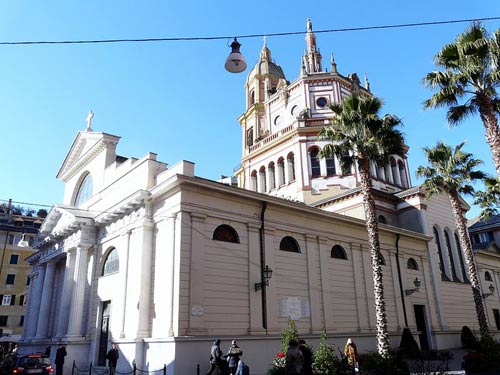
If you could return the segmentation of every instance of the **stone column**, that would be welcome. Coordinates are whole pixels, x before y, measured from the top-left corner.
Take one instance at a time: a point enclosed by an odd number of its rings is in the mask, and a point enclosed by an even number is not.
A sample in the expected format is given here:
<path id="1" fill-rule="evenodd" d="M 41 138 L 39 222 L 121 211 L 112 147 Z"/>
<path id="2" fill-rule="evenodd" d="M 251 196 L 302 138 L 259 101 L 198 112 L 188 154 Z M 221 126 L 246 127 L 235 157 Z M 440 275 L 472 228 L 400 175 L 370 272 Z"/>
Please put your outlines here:
<path id="1" fill-rule="evenodd" d="M 146 217 L 138 231 L 138 236 L 141 240 L 142 243 L 141 250 L 142 257 L 141 262 L 140 286 L 139 305 L 139 317 L 137 337 L 141 338 L 150 336 L 150 309 L 151 285 L 152 279 L 151 275 L 152 267 L 153 239 L 153 224 L 150 218 Z"/>
<path id="2" fill-rule="evenodd" d="M 63 280 L 61 299 L 59 306 L 59 320 L 57 326 L 57 330 L 56 337 L 63 337 L 67 333 L 68 327 L 68 314 L 70 310 L 71 295 L 73 288 L 73 283 L 75 264 L 75 251 L 76 250 L 72 249 L 67 252 L 65 268 Z"/>
<path id="3" fill-rule="evenodd" d="M 74 276 L 72 280 L 74 284 L 72 292 L 69 314 L 69 320 L 67 336 L 70 337 L 79 337 L 81 336 L 85 298 L 85 292 L 87 280 L 88 258 L 88 253 L 89 247 L 84 245 L 78 245 L 76 252 L 76 259 Z"/>
<path id="4" fill-rule="evenodd" d="M 47 338 L 49 318 L 50 320 L 51 307 L 52 293 L 54 289 L 55 263 L 53 262 L 48 262 L 46 266 L 46 271 L 44 277 L 43 288 L 41 296 L 41 301 L 40 305 L 39 318 L 37 324 L 36 338 Z"/>
<path id="5" fill-rule="evenodd" d="M 45 279 L 46 264 L 44 263 L 38 265 L 38 274 L 35 278 L 34 292 L 32 298 L 30 298 L 30 319 L 31 319 L 29 327 L 30 329 L 28 337 L 35 338 L 37 331 L 37 326 L 40 315 L 40 310 L 44 279 Z"/>

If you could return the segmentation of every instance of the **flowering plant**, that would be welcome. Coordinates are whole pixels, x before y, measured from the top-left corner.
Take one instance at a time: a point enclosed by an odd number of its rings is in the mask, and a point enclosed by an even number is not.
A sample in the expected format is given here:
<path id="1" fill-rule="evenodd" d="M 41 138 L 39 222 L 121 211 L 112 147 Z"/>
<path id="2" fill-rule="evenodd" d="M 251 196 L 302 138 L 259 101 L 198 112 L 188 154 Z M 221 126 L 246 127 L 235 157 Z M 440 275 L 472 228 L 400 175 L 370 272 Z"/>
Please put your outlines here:
<path id="1" fill-rule="evenodd" d="M 282 352 L 278 352 L 273 362 L 273 365 L 278 368 L 284 368 L 285 366 L 285 360 L 286 354 Z"/>

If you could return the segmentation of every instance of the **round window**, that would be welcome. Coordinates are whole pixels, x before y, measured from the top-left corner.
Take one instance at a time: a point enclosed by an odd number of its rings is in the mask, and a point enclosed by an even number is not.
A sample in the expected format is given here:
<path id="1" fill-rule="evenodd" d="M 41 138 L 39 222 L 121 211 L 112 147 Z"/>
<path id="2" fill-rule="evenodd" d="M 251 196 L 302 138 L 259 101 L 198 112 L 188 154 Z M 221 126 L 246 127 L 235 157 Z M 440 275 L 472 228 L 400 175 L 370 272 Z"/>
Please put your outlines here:
<path id="1" fill-rule="evenodd" d="M 280 126 L 282 122 L 281 116 L 276 116 L 274 120 L 274 125 L 276 126 Z"/>
<path id="2" fill-rule="evenodd" d="M 325 107 L 326 106 L 328 102 L 326 98 L 325 97 L 321 97 L 316 100 L 316 102 L 317 106 L 321 108 Z"/>
<path id="3" fill-rule="evenodd" d="M 291 111 L 291 115 L 293 116 L 297 116 L 299 111 L 298 108 L 298 106 L 296 105 L 292 107 Z"/>

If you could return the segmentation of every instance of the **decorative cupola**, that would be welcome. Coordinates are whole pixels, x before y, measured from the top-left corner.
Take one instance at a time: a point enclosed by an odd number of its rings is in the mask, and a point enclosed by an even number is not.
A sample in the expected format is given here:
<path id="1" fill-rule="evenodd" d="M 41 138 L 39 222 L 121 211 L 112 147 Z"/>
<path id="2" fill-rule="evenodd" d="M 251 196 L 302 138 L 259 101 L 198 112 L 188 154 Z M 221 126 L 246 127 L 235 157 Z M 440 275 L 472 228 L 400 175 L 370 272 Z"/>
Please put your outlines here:
<path id="1" fill-rule="evenodd" d="M 286 79 L 282 69 L 280 66 L 273 62 L 271 52 L 267 45 L 264 37 L 264 44 L 260 53 L 259 60 L 252 70 L 249 72 L 245 86 L 247 94 L 247 104 L 246 108 L 248 109 L 257 103 L 263 103 L 271 95 L 275 93 L 278 83 L 280 79 Z"/>
<path id="2" fill-rule="evenodd" d="M 312 30 L 312 23 L 310 19 L 307 19 L 307 30 L 305 39 L 307 46 L 307 50 L 305 51 L 304 58 L 305 70 L 307 74 L 317 73 L 322 72 L 322 57 L 316 45 L 316 37 Z"/>

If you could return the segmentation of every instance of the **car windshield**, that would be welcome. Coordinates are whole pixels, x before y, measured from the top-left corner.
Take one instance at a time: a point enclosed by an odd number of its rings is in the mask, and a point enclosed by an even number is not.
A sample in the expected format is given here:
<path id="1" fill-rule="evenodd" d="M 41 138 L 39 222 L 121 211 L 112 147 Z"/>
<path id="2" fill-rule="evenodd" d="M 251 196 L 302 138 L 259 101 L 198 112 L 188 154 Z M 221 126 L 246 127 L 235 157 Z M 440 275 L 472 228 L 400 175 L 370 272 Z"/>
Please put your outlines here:
<path id="1" fill-rule="evenodd" d="M 49 358 L 41 357 L 22 357 L 19 359 L 18 366 L 21 367 L 37 366 L 42 365 L 49 365 L 50 363 L 51 362 L 47 359 Z"/>

